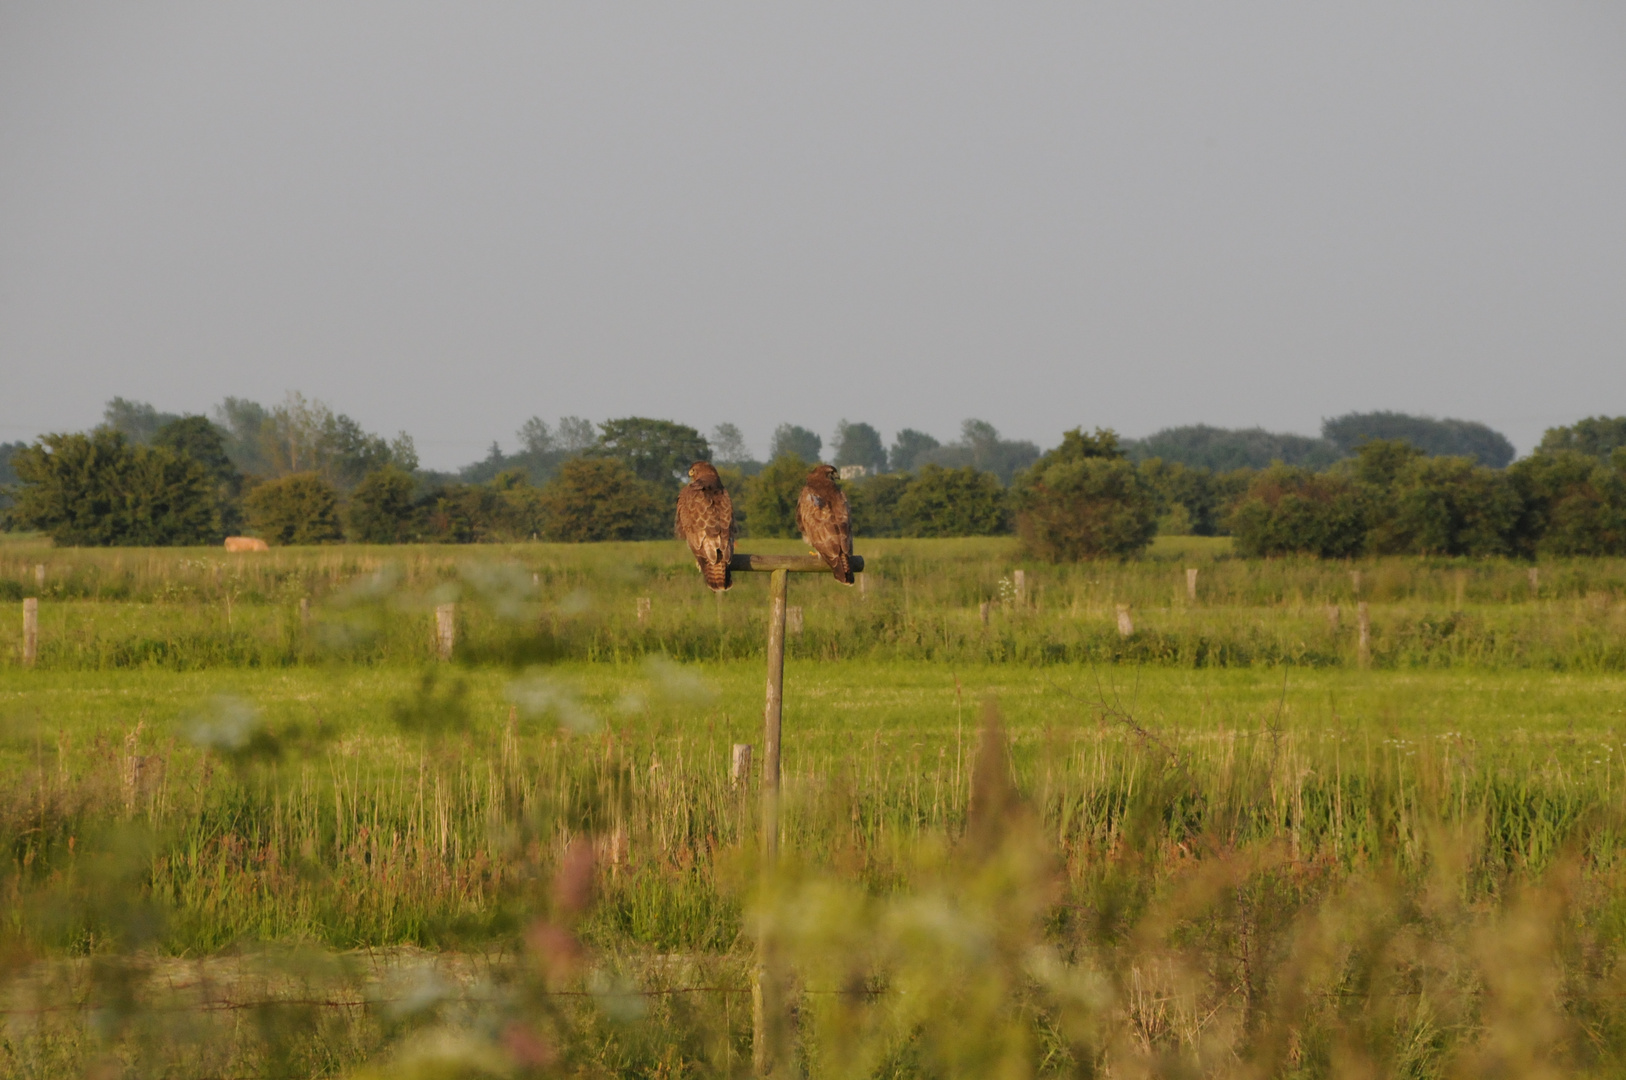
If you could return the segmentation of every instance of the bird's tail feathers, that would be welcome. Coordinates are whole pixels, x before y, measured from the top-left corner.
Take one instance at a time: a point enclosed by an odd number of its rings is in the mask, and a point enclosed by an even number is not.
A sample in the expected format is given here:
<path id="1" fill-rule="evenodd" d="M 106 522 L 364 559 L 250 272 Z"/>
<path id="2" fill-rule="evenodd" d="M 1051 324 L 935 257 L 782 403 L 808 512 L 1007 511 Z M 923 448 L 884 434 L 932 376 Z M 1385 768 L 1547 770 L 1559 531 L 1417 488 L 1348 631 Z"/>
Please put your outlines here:
<path id="1" fill-rule="evenodd" d="M 719 592 L 728 590 L 732 584 L 732 578 L 730 566 L 725 562 L 704 562 L 701 567 L 701 571 L 706 584 L 711 589 Z"/>

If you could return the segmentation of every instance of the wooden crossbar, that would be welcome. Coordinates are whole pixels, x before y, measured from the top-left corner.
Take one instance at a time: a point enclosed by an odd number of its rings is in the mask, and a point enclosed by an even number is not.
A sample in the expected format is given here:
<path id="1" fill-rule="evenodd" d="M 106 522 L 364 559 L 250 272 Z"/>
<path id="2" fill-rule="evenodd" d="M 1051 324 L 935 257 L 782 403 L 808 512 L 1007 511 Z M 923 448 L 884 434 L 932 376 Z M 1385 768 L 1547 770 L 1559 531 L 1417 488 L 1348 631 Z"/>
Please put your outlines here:
<path id="1" fill-rule="evenodd" d="M 830 573 L 830 569 L 818 555 L 768 555 L 744 553 L 735 553 L 730 560 L 730 569 L 734 572 L 769 572 L 774 571 Z M 853 555 L 849 557 L 849 568 L 855 573 L 861 573 L 865 569 L 863 556 Z"/>

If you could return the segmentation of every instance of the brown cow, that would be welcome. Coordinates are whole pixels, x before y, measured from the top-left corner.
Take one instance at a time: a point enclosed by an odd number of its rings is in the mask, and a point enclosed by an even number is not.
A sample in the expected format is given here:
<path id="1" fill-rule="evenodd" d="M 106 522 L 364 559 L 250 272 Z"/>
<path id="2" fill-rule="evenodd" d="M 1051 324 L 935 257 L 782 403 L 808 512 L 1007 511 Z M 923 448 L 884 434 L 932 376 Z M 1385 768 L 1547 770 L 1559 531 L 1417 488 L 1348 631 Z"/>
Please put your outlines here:
<path id="1" fill-rule="evenodd" d="M 234 536 L 225 538 L 225 549 L 230 552 L 268 551 L 268 546 L 265 540 L 253 537 Z"/>

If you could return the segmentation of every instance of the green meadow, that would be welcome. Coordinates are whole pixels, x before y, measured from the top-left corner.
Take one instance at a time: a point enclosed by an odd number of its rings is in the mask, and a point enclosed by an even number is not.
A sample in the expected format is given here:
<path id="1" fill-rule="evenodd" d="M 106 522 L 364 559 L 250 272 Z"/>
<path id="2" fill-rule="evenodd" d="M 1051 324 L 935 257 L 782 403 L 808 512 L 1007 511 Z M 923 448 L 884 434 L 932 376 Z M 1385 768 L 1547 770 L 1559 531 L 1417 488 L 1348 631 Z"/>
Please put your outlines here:
<path id="1" fill-rule="evenodd" d="M 1621 795 L 1626 779 L 1626 561 L 1236 560 L 1221 539 L 1163 538 L 1138 562 L 1054 566 L 1023 562 L 1009 539 L 867 542 L 863 588 L 798 574 L 789 591 L 803 627 L 787 645 L 780 861 L 762 863 L 757 775 L 731 776 L 733 746 L 761 747 L 766 575 L 742 575 L 726 597 L 712 597 L 676 543 L 283 549 L 248 556 L 201 549 L 61 550 L 15 538 L 0 545 L 0 598 L 17 614 L 0 628 L 0 822 L 7 853 L 0 1072 L 21 1076 L 734 1076 L 1031 1076 L 1621 1075 L 1626 1041 Z M 40 598 L 38 662 L 23 665 L 21 599 Z M 453 657 L 436 659 L 434 607 L 456 604 Z"/>

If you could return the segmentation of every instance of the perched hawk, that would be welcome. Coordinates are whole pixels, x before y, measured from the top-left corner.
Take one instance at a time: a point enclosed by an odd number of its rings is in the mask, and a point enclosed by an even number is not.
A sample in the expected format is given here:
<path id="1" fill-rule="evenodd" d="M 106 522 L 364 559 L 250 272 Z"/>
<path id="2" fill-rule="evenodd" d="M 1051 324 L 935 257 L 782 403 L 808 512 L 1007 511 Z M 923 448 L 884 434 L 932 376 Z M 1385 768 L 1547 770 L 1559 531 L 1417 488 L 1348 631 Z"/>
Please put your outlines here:
<path id="1" fill-rule="evenodd" d="M 675 528 L 677 536 L 686 541 L 694 555 L 705 582 L 713 591 L 720 592 L 731 588 L 732 582 L 729 564 L 733 554 L 735 527 L 732 502 L 716 470 L 710 463 L 702 461 L 693 464 L 688 471 L 692 481 L 680 491 L 677 502 Z"/>
<path id="2" fill-rule="evenodd" d="M 832 570 L 836 579 L 843 584 L 852 585 L 855 579 L 849 561 L 852 554 L 852 534 L 849 508 L 846 497 L 834 483 L 835 469 L 827 464 L 821 464 L 812 469 L 798 499 L 797 523 L 804 539 Z"/>

